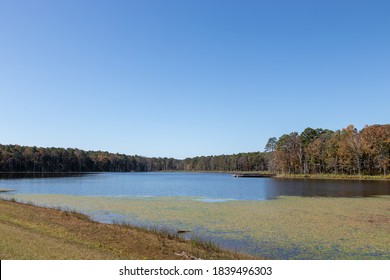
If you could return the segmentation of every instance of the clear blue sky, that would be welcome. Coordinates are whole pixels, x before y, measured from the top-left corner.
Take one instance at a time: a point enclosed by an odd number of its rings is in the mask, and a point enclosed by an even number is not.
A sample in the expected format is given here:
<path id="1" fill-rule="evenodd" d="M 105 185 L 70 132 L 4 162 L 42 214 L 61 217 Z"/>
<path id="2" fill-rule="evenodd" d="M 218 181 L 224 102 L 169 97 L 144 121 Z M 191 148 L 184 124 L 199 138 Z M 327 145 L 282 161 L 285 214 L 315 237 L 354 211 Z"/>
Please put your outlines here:
<path id="1" fill-rule="evenodd" d="M 297 0 L 241 1 L 183 0 L 91 1 L 74 0 L 39 1 L 1 0 L 0 5 L 0 143 L 50 147 L 76 147 L 88 150 L 106 150 L 119 153 L 182 158 L 191 156 L 225 154 L 263 150 L 268 138 L 295 131 L 300 132 L 307 127 L 337 129 L 353 124 L 360 129 L 367 124 L 390 124 L 390 1 Z"/>

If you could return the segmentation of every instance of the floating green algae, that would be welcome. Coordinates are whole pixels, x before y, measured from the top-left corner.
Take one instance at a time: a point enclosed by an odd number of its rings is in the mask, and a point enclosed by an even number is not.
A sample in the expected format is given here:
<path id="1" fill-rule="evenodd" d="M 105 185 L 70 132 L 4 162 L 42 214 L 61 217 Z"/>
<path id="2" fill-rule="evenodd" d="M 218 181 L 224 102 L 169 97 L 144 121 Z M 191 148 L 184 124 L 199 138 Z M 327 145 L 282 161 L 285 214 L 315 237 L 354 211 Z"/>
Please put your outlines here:
<path id="1" fill-rule="evenodd" d="M 231 201 L 214 203 L 204 202 L 194 197 L 112 197 L 53 195 L 41 195 L 37 194 L 27 195 L 18 194 L 11 196 L 18 200 L 29 201 L 41 205 L 74 209 L 88 214 L 101 221 L 106 214 L 110 218 L 145 226 L 153 226 L 159 228 L 169 228 L 175 230 L 190 230 L 197 236 L 203 236 L 223 245 L 245 252 L 274 259 L 390 259 L 390 196 L 386 196 L 363 198 L 328 198 L 280 197 L 276 200 L 264 201 Z"/>

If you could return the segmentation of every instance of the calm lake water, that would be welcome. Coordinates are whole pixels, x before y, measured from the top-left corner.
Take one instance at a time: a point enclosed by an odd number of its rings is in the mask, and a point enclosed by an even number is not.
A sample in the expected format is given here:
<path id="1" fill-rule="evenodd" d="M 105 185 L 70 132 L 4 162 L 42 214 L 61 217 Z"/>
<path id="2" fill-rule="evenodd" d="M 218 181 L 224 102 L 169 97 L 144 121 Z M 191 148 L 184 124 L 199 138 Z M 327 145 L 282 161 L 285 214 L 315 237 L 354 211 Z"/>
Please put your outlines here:
<path id="1" fill-rule="evenodd" d="M 260 178 L 235 178 L 229 174 L 211 173 L 157 173 L 113 173 L 69 174 L 63 177 L 48 175 L 31 178 L 21 176 L 11 178 L 4 174 L 0 179 L 0 189 L 8 189 L 13 191 L 0 193 L 2 197 L 32 202 L 36 204 L 80 211 L 101 222 L 126 222 L 140 226 L 174 230 L 191 230 L 188 238 L 199 237 L 212 241 L 223 247 L 273 259 L 358 259 L 375 258 L 388 259 L 390 250 L 387 243 L 388 238 L 387 229 L 371 232 L 373 217 L 380 216 L 383 222 L 389 218 L 388 198 L 361 199 L 363 198 L 390 195 L 390 181 L 323 180 Z M 356 223 L 344 228 L 348 221 L 356 219 L 367 219 L 368 223 L 359 230 L 360 238 L 357 238 Z M 369 246 L 365 242 L 367 235 L 377 243 Z M 333 226 L 328 225 L 329 219 L 333 220 Z M 375 199 L 382 204 L 378 208 Z M 346 219 L 347 215 L 351 215 L 352 219 Z"/>
<path id="2" fill-rule="evenodd" d="M 157 173 L 108 173 L 86 174 L 82 176 L 75 174 L 71 176 L 61 177 L 5 179 L 0 179 L 0 188 L 14 190 L 14 194 L 59 194 L 89 196 L 128 197 L 180 196 L 197 197 L 205 201 L 216 202 L 228 200 L 266 200 L 273 199 L 279 196 L 296 196 L 311 197 L 315 196 L 326 197 L 365 197 L 377 195 L 390 195 L 390 182 L 384 181 L 323 180 L 299 179 L 251 178 L 234 178 L 230 174 L 208 173 Z"/>

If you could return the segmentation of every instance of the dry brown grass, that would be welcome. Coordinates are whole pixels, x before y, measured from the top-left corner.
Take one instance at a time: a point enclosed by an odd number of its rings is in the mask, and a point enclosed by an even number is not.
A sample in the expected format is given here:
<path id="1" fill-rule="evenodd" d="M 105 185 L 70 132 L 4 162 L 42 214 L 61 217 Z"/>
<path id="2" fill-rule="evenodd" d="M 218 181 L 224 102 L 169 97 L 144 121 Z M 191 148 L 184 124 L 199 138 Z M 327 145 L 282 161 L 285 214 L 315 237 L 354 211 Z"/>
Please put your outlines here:
<path id="1" fill-rule="evenodd" d="M 11 201 L 0 200 L 0 259 L 114 259 L 198 259 L 248 259 L 252 257 L 219 249 L 205 244 L 183 240 L 173 235 L 162 232 L 154 232 L 129 226 L 116 225 L 93 222 L 85 216 L 75 212 L 63 211 L 23 204 Z"/>

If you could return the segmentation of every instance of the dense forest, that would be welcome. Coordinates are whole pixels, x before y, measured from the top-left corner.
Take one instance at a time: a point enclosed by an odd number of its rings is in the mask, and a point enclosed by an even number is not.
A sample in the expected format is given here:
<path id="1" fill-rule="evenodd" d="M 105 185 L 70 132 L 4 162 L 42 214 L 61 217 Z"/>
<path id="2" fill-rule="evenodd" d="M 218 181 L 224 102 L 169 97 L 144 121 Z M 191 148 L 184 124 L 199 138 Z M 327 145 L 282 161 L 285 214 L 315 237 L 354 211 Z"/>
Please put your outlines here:
<path id="1" fill-rule="evenodd" d="M 182 161 L 171 158 L 150 158 L 139 156 L 130 156 L 122 154 L 117 154 L 99 151 L 85 151 L 78 149 L 51 148 L 31 147 L 15 145 L 0 145 L 0 171 L 3 172 L 126 172 L 135 171 L 139 172 L 146 171 L 179 170 L 183 169 Z"/>
<path id="2" fill-rule="evenodd" d="M 320 173 L 362 175 L 387 175 L 390 168 L 390 125 L 376 125 L 366 126 L 359 132 L 352 124 L 347 127 L 336 131 L 324 129 L 317 129 L 307 128 L 300 134 L 293 132 L 289 134 L 285 134 L 278 138 L 270 138 L 265 148 L 268 158 L 269 171 L 287 174 L 315 174 Z"/>
<path id="3" fill-rule="evenodd" d="M 139 156 L 132 156 L 121 154 L 116 154 L 99 151 L 84 151 L 79 149 L 49 148 L 42 148 L 13 145 L 0 145 L 0 172 L 129 172 L 134 171 L 138 172 L 159 171 L 232 171 L 239 170 L 244 171 L 251 170 L 255 171 L 267 169 L 266 158 L 264 153 L 246 153 L 235 155 L 229 155 L 188 158 L 184 160 L 180 160 L 172 158 L 151 158 Z"/>
<path id="4" fill-rule="evenodd" d="M 205 156 L 190 158 L 183 160 L 183 166 L 184 170 L 189 171 L 255 171 L 268 171 L 268 164 L 267 157 L 266 153 L 256 152 L 251 153 L 243 153 L 231 155 Z"/>
<path id="5" fill-rule="evenodd" d="M 243 153 L 231 155 L 207 156 L 188 158 L 182 160 L 171 158 L 151 158 L 139 156 L 132 156 L 99 151 L 84 151 L 79 149 L 49 148 L 31 147 L 15 145 L 0 145 L 0 172 L 118 172 L 179 171 L 269 171 L 273 173 L 294 174 L 313 174 L 320 173 L 364 175 L 387 175 L 390 168 L 390 125 L 373 125 L 364 127 L 360 132 L 351 125 L 346 128 L 336 131 L 307 128 L 301 133 L 294 132 L 285 134 L 278 138 L 274 137 L 269 139 L 264 152 Z"/>

